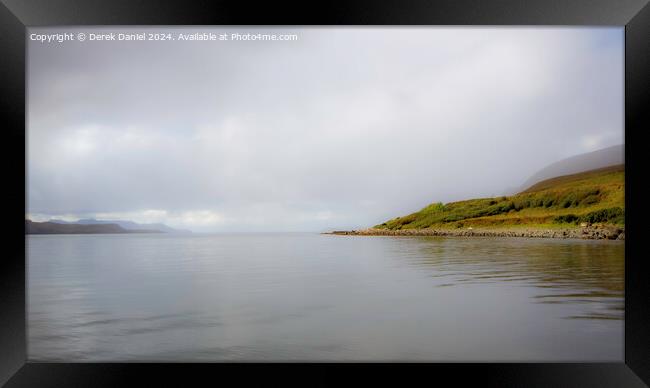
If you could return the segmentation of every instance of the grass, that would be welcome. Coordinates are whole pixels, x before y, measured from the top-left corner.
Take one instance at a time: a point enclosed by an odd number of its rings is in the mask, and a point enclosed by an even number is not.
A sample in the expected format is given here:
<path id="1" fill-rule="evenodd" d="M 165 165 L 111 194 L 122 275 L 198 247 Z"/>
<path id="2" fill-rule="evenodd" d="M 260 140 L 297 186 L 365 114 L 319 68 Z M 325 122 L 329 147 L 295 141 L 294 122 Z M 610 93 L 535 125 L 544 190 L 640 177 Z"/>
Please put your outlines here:
<path id="1" fill-rule="evenodd" d="M 406 229 L 488 227 L 534 226 L 557 227 L 576 226 L 583 222 L 624 225 L 624 166 L 622 165 L 554 178 L 537 183 L 526 190 L 516 195 L 466 200 L 444 204 L 439 202 L 430 204 L 419 211 L 402 217 L 398 217 L 375 226 L 374 228 L 395 230 Z"/>

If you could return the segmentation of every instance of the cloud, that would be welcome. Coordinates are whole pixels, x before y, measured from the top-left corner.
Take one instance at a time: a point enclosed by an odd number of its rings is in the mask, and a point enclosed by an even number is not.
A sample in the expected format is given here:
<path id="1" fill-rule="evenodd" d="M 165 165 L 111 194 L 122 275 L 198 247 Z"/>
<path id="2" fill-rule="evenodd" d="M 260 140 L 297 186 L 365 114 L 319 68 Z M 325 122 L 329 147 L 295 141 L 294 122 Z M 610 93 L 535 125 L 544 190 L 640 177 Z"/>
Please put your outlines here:
<path id="1" fill-rule="evenodd" d="M 500 194 L 509 187 L 517 187 L 535 171 L 564 157 L 623 142 L 623 30 L 619 28 L 265 28 L 215 28 L 215 32 L 266 32 L 273 30 L 299 33 L 296 42 L 96 42 L 89 44 L 29 44 L 28 87 L 28 211 L 33 214 L 70 215 L 118 214 L 163 222 L 203 230 L 314 230 L 368 226 L 420 208 L 429 203 Z M 56 28 L 37 28 L 36 32 L 52 32 Z M 200 30 L 174 28 L 189 33 Z"/>

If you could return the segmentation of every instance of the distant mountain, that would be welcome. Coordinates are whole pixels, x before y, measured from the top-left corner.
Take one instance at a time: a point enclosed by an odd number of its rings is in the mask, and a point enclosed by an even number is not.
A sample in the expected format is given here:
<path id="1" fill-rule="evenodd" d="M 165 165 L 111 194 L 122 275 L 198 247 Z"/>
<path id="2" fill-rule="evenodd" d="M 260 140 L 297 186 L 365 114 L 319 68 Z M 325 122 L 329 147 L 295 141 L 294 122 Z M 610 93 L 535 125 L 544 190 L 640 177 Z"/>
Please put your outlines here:
<path id="1" fill-rule="evenodd" d="M 81 219 L 77 221 L 67 221 L 55 219 L 52 219 L 48 221 L 52 223 L 62 224 L 89 225 L 115 224 L 127 230 L 155 230 L 166 233 L 193 233 L 189 230 L 183 230 L 175 229 L 161 223 L 141 224 L 126 220 L 108 220 L 86 219 Z"/>
<path id="2" fill-rule="evenodd" d="M 90 224 L 72 224 L 49 222 L 34 222 L 30 220 L 25 220 L 25 233 L 28 234 L 113 234 L 136 233 L 164 233 L 158 230 L 144 229 L 126 229 L 114 223 Z"/>
<path id="3" fill-rule="evenodd" d="M 518 191 L 524 191 L 535 184 L 548 179 L 589 171 L 611 166 L 621 165 L 625 163 L 624 158 L 624 145 L 614 146 L 587 153 L 581 154 L 558 161 L 544 168 L 533 175 L 520 187 Z"/>
<path id="4" fill-rule="evenodd" d="M 534 184 L 518 194 L 522 194 L 545 190 L 566 182 L 575 181 L 581 179 L 587 179 L 591 177 L 596 177 L 608 173 L 620 172 L 624 174 L 625 168 L 625 164 L 619 164 L 582 172 L 576 174 L 572 174 L 560 176 L 543 180 Z"/>

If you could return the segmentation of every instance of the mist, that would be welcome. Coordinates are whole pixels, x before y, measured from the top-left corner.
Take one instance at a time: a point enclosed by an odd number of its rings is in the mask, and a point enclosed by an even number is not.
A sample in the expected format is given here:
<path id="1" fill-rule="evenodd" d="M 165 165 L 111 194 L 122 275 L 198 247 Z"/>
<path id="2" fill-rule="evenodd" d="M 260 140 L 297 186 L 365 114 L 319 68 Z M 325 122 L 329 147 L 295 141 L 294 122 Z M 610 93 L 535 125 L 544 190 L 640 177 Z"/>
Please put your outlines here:
<path id="1" fill-rule="evenodd" d="M 288 33 L 299 35 L 296 41 L 166 41 L 28 42 L 27 213 L 33 220 L 94 218 L 157 222 L 195 231 L 317 231 L 367 227 L 420 209 L 430 203 L 506 194 L 544 167 L 560 159 L 624 142 L 623 117 L 623 28 L 399 28 L 213 27 L 198 28 L 30 28 L 29 33 L 167 31 L 174 34 L 199 32 Z"/>

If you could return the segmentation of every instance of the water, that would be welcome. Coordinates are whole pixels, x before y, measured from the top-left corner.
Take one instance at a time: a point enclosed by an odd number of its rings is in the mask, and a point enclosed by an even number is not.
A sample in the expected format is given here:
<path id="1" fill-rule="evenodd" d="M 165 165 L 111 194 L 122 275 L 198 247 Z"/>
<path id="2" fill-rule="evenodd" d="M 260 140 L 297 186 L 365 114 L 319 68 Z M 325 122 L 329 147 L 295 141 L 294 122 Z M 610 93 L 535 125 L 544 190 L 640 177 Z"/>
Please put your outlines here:
<path id="1" fill-rule="evenodd" d="M 509 238 L 370 237 L 307 234 L 249 234 L 176 236 L 153 234 L 120 235 L 31 235 L 26 238 L 28 253 L 28 358 L 33 361 L 307 361 L 623 361 L 624 263 L 624 242 Z"/>

